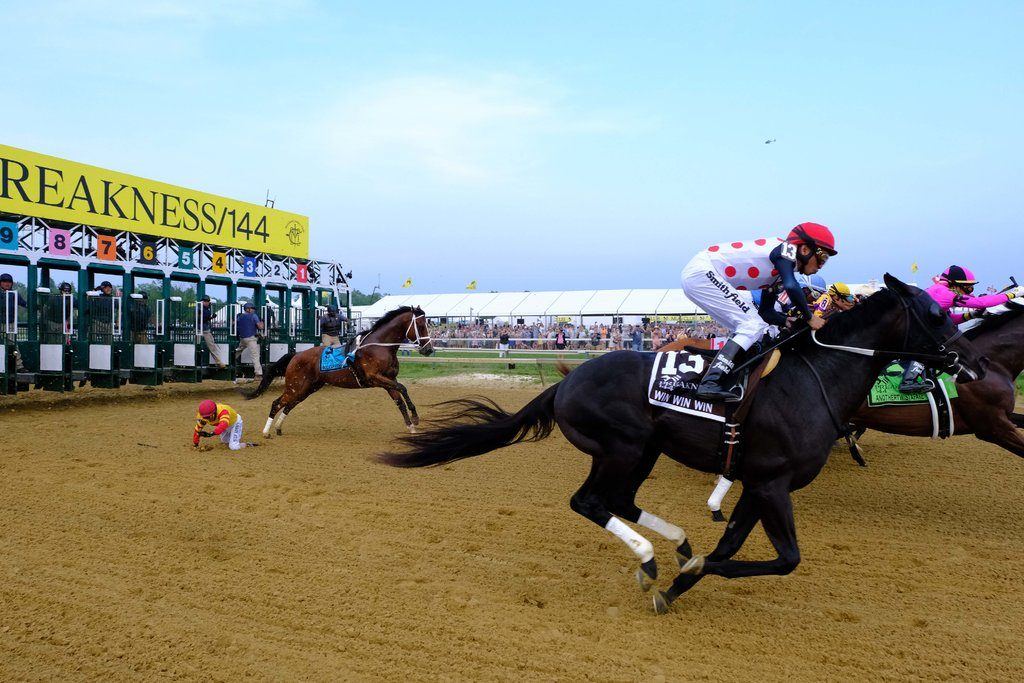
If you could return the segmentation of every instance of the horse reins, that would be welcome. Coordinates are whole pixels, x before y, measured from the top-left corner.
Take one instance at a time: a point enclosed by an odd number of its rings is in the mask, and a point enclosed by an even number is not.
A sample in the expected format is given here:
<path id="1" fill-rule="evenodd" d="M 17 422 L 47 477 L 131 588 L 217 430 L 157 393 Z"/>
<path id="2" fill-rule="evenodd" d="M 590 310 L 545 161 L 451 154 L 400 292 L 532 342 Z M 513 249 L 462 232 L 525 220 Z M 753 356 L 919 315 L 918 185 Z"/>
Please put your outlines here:
<path id="1" fill-rule="evenodd" d="M 414 314 L 411 319 L 405 333 L 406 341 L 398 342 L 371 342 L 363 343 L 361 340 L 352 351 L 353 354 L 360 349 L 372 346 L 391 347 L 398 347 L 408 343 L 413 343 L 422 347 L 424 342 L 428 344 L 432 343 L 432 339 L 431 335 L 421 336 L 416 322 L 420 319 L 426 319 L 425 312 L 418 315 Z M 415 337 L 411 336 L 410 331 L 415 331 Z"/>

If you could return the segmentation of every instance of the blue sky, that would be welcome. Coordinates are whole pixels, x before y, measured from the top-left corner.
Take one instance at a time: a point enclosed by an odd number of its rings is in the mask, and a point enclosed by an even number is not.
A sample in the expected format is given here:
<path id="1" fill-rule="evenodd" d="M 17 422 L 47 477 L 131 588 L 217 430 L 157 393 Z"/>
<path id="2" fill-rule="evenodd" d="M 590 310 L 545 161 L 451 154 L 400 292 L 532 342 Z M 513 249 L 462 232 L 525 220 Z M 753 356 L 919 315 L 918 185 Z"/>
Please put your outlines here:
<path id="1" fill-rule="evenodd" d="M 1021 275 L 1019 239 L 1024 222 L 1024 40 L 1024 2 L 802 3 L 439 2 L 331 3 L 298 0 L 110 2 L 4 2 L 6 105 L 0 109 L 1 140 L 7 144 L 260 203 L 268 187 L 281 208 L 311 216 L 314 255 L 339 260 L 356 272 L 355 286 L 394 292 L 411 276 L 417 292 L 458 291 L 475 278 L 481 290 L 677 287 L 679 270 L 696 250 L 714 242 L 778 233 L 806 219 L 834 227 L 841 252 L 823 274 L 858 282 L 886 271 L 918 281 L 955 261 L 974 269 L 983 281 L 1002 284 L 1010 274 Z"/>

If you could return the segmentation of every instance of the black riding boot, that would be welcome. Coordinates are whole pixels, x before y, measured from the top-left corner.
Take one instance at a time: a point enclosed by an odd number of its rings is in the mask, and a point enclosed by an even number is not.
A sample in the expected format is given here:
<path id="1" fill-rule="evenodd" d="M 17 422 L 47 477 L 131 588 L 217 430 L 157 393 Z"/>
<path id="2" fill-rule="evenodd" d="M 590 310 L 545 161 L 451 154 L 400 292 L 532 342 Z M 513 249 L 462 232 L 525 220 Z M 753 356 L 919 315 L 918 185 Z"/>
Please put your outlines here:
<path id="1" fill-rule="evenodd" d="M 931 379 L 922 376 L 925 369 L 924 365 L 919 362 L 913 361 L 907 363 L 901 383 L 897 389 L 902 393 L 924 393 L 932 391 L 935 387 L 935 383 Z"/>
<path id="2" fill-rule="evenodd" d="M 743 351 L 742 347 L 730 338 L 725 344 L 712 361 L 710 368 L 697 388 L 696 395 L 700 398 L 708 400 L 722 400 L 728 402 L 732 402 L 740 400 L 742 396 L 732 385 L 729 376 L 734 366 L 736 357 Z"/>

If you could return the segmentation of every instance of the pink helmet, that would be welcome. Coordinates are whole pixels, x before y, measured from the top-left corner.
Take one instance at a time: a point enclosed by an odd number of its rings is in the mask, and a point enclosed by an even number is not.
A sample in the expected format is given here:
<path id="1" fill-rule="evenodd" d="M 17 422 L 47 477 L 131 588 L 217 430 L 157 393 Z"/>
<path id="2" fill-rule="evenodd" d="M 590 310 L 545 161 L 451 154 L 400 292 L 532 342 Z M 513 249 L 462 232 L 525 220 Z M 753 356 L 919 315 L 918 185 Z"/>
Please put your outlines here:
<path id="1" fill-rule="evenodd" d="M 951 265 L 941 274 L 940 279 L 952 285 L 972 285 L 977 283 L 972 271 L 961 266 Z"/>
<path id="2" fill-rule="evenodd" d="M 205 419 L 215 417 L 217 408 L 215 401 L 207 399 L 201 402 L 198 408 L 198 416 Z"/>

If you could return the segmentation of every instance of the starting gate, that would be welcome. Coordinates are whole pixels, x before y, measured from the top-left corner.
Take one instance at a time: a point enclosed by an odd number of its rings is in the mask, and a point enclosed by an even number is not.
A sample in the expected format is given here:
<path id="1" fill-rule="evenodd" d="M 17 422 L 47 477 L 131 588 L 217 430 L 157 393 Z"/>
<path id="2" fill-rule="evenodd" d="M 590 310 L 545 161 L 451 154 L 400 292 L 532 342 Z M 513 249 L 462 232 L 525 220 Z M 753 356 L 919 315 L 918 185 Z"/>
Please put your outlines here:
<path id="1" fill-rule="evenodd" d="M 179 296 L 172 296 L 168 304 L 167 337 L 165 344 L 165 374 L 175 381 L 194 383 L 202 380 L 202 372 L 199 363 L 200 356 L 199 347 L 202 332 L 201 311 L 195 303 L 188 304 Z"/>
<path id="2" fill-rule="evenodd" d="M 125 351 L 122 320 L 122 298 L 113 296 L 105 296 L 98 292 L 88 292 L 86 300 L 86 339 L 88 346 L 88 380 L 94 387 L 115 388 L 126 382 L 131 371 L 126 367 L 122 375 L 122 357 Z"/>
<path id="3" fill-rule="evenodd" d="M 132 362 L 130 381 L 135 384 L 153 386 L 162 384 L 164 380 L 163 372 L 166 364 L 164 359 L 165 349 L 166 302 L 162 299 L 155 300 L 155 310 L 146 295 L 134 292 L 129 299 L 129 326 L 131 338 Z"/>
<path id="4" fill-rule="evenodd" d="M 289 349 L 289 338 L 287 331 L 286 323 L 283 319 L 283 314 L 287 314 L 287 309 L 282 310 L 276 303 L 269 303 L 263 307 L 262 316 L 267 344 L 267 352 L 265 358 L 265 363 L 272 364 L 288 353 Z"/>
<path id="5" fill-rule="evenodd" d="M 289 329 L 290 335 L 294 343 L 294 349 L 296 353 L 302 352 L 317 345 L 320 341 L 318 332 L 319 324 L 319 317 L 310 314 L 308 308 L 292 306 L 291 311 L 291 316 Z"/>
<path id="6" fill-rule="evenodd" d="M 16 356 L 18 323 L 17 325 L 18 295 L 14 289 L 9 291 L 0 292 L 0 395 L 17 393 L 17 367 Z"/>
<path id="7" fill-rule="evenodd" d="M 38 307 L 37 332 L 39 354 L 36 386 L 47 390 L 68 391 L 72 390 L 74 385 L 73 371 L 74 365 L 74 353 L 73 344 L 76 340 L 76 316 L 75 297 L 71 294 L 51 293 L 49 288 L 38 288 L 36 295 Z"/>
<path id="8" fill-rule="evenodd" d="M 236 320 L 239 309 L 239 304 L 225 304 L 215 311 L 209 326 L 209 331 L 218 348 L 218 355 L 228 366 L 222 369 L 213 364 L 208 350 L 204 349 L 203 356 L 205 360 L 205 377 L 213 379 L 229 380 L 234 379 L 238 372 L 235 352 L 237 347 L 236 328 Z M 208 338 L 205 343 L 209 343 Z"/>

